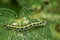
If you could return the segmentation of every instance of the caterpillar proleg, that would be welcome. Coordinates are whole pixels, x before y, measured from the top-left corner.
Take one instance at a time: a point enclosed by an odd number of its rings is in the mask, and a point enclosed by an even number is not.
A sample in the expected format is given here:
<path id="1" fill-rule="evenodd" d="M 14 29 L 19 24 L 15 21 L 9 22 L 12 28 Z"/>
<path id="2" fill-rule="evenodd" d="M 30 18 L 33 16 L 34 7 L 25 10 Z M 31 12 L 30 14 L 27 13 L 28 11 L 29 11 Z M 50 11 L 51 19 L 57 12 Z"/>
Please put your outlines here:
<path id="1" fill-rule="evenodd" d="M 40 26 L 45 26 L 46 22 L 45 21 L 41 21 L 41 22 L 29 23 L 31 24 L 21 27 L 20 27 L 17 25 L 10 25 L 8 24 L 4 26 L 7 28 L 12 28 L 21 30 L 25 30 L 33 27 Z M 17 28 L 17 26 L 18 26 L 18 27 Z"/>

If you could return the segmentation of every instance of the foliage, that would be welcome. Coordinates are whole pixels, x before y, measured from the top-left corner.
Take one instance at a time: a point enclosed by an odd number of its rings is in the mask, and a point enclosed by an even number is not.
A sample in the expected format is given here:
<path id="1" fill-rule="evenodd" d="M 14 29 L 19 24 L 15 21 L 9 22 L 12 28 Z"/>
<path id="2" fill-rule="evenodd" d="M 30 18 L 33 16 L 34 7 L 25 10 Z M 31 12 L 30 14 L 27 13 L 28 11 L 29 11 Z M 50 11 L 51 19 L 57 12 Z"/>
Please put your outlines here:
<path id="1" fill-rule="evenodd" d="M 60 35 L 60 33 L 59 32 L 56 32 L 55 28 L 57 23 L 59 24 L 60 22 L 59 20 L 60 20 L 60 14 L 56 10 L 58 6 L 58 4 L 56 0 L 54 0 L 52 1 L 52 0 L 47 0 L 45 1 L 45 0 L 17 0 L 17 2 L 18 4 L 12 4 L 16 2 L 11 3 L 11 0 L 10 1 L 7 1 L 7 3 L 6 2 L 4 3 L 3 0 L 2 0 L 2 3 L 1 0 L 0 0 L 0 40 L 59 40 L 60 39 L 60 36 L 57 36 Z M 29 22 L 33 23 L 32 22 L 35 22 L 37 20 L 40 21 L 42 18 L 43 20 L 47 21 L 47 24 L 44 26 L 43 27 L 40 27 L 41 26 L 33 28 L 27 30 L 21 30 L 22 31 L 14 30 L 14 29 L 11 30 L 11 29 L 5 29 L 5 27 L 4 26 L 5 24 L 10 24 L 16 22 L 19 23 L 20 25 L 25 25 L 23 24 L 24 20 L 29 20 Z M 43 7 L 43 9 L 41 11 L 38 10 L 40 7 Z M 47 5 L 45 4 L 46 1 L 49 3 Z M 20 20 L 17 22 L 17 20 Z M 50 12 L 49 10 L 51 10 Z M 25 17 L 26 19 L 24 19 Z M 59 34 L 57 35 L 57 34 Z M 16 1 L 16 0 L 15 1 Z M 36 8 L 36 9 L 35 9 Z M 58 17 L 58 18 L 57 18 Z"/>

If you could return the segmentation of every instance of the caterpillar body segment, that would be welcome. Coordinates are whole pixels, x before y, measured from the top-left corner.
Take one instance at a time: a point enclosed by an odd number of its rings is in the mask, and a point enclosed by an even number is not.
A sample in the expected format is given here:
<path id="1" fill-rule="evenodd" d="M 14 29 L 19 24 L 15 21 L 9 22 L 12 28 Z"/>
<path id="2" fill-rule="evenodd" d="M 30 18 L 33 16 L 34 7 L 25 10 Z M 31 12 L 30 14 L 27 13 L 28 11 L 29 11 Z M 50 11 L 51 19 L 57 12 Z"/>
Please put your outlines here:
<path id="1" fill-rule="evenodd" d="M 46 22 L 44 21 L 39 22 L 31 23 L 22 27 L 20 27 L 17 25 L 8 25 L 10 24 L 6 25 L 5 26 L 5 27 L 10 28 L 16 29 L 19 30 L 27 30 L 27 29 L 39 26 L 45 26 L 46 24 Z"/>

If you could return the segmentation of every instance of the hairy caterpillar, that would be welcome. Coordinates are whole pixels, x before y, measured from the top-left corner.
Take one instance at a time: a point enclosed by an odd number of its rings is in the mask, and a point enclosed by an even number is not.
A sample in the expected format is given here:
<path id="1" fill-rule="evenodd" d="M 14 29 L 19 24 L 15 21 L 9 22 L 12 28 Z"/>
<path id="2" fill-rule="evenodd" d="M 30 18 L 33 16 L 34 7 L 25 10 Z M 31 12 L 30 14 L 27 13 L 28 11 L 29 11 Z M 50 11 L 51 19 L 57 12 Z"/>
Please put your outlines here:
<path id="1" fill-rule="evenodd" d="M 7 25 L 3 25 L 7 28 L 12 28 L 21 30 L 25 30 L 33 27 L 40 26 L 45 26 L 46 22 L 42 21 L 40 22 L 38 22 L 32 23 L 28 25 L 21 27 L 15 27 L 18 25 L 8 25 L 10 24 Z"/>

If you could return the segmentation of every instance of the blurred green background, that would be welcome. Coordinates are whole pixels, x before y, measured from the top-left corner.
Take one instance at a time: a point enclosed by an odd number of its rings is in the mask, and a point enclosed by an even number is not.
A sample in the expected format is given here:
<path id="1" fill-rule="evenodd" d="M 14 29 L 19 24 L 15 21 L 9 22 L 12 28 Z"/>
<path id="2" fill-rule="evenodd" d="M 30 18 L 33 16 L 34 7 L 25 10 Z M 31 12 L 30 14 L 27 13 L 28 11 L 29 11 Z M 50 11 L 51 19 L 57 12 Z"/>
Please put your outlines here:
<path id="1" fill-rule="evenodd" d="M 60 5 L 60 3 L 59 3 L 60 1 L 59 0 L 0 0 L 0 40 L 60 40 L 60 6 L 59 5 Z M 45 18 L 48 24 L 43 27 L 35 27 L 35 28 L 32 28 L 25 31 L 18 31 L 13 29 L 14 30 L 6 29 L 4 28 L 4 24 L 10 23 L 9 22 L 14 22 L 14 20 L 19 18 L 21 20 L 21 18 L 23 19 L 25 16 L 27 19 L 28 20 L 32 22 L 33 21 L 33 17 L 31 21 L 30 18 L 28 17 L 29 14 L 31 16 L 31 13 L 32 15 L 36 15 L 37 16 Z M 36 12 L 34 11 L 34 8 L 31 7 L 34 5 L 34 7 L 36 7 L 39 6 L 40 7 L 40 6 L 43 6 L 43 10 L 42 10 L 42 13 L 39 13 L 40 14 L 40 16 L 39 15 L 36 15 Z M 59 31 L 57 33 L 56 30 L 58 30 L 58 29 L 56 29 L 56 27 L 58 28 L 59 27 Z M 56 25 L 59 24 L 59 26 L 58 27 Z M 42 16 L 42 14 L 46 16 Z M 38 19 L 40 20 L 39 18 L 37 18 L 37 21 Z M 29 9 L 29 8 L 32 8 L 32 9 Z M 24 7 L 26 7 L 25 9 Z M 48 17 L 51 16 L 51 17 Z M 21 24 L 24 25 L 24 24 Z M 32 13 L 32 12 L 34 12 Z M 37 13 L 38 14 L 38 12 Z M 22 17 L 20 18 L 20 17 Z M 50 22 L 50 21 L 52 21 Z M 37 10 L 36 10 L 37 11 Z M 34 14 L 33 14 L 34 13 Z M 35 16 L 34 16 L 35 17 Z M 52 23 L 51 23 L 52 22 Z"/>

